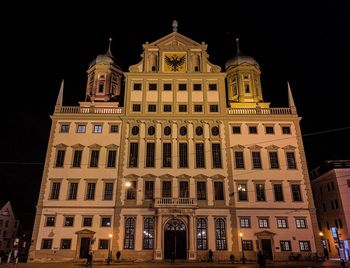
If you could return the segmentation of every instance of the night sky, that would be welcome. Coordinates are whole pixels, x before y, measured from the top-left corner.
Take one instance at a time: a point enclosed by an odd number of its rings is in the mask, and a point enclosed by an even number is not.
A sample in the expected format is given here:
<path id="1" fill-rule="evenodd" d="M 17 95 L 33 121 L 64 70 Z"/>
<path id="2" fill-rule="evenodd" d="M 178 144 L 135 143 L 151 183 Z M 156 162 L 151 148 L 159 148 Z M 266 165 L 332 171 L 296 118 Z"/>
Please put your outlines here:
<path id="1" fill-rule="evenodd" d="M 316 167 L 321 161 L 331 159 L 350 159 L 350 121 L 349 117 L 350 83 L 350 1 L 270 1 L 278 3 L 261 3 L 269 1 L 230 1 L 230 7 L 226 6 L 227 1 L 215 1 L 216 6 L 201 3 L 202 7 L 189 6 L 179 1 L 167 2 L 167 7 L 157 12 L 161 5 L 149 1 L 150 8 L 133 1 L 133 8 L 105 1 L 73 7 L 62 2 L 45 4 L 25 3 L 2 10 L 10 19 L 0 15 L 1 31 L 1 93 L 2 153 L 0 157 L 0 200 L 9 200 L 26 229 L 32 228 L 51 124 L 50 116 L 53 112 L 61 81 L 65 79 L 64 105 L 76 105 L 84 99 L 88 64 L 99 54 L 103 54 L 107 51 L 109 37 L 113 37 L 112 52 L 125 72 L 131 64 L 139 63 L 143 44 L 147 41 L 152 42 L 172 32 L 172 20 L 178 20 L 180 33 L 198 42 L 208 43 L 209 60 L 223 68 L 226 61 L 234 56 L 236 49 L 235 38 L 239 36 L 241 51 L 255 59 L 260 64 L 264 100 L 271 103 L 271 107 L 287 107 L 287 80 L 290 84 L 301 121 L 302 133 L 310 135 L 303 137 L 309 169 Z"/>

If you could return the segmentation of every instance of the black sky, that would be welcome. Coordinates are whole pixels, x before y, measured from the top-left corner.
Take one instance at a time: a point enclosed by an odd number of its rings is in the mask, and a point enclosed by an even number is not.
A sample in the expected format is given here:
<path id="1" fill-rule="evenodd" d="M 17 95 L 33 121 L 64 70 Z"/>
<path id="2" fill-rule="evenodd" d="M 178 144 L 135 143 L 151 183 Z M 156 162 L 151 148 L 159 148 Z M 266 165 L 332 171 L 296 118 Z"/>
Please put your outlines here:
<path id="1" fill-rule="evenodd" d="M 2 77 L 0 102 L 2 129 L 2 153 L 0 157 L 0 199 L 9 199 L 26 228 L 31 228 L 40 185 L 51 121 L 49 116 L 53 111 L 61 80 L 65 78 L 64 105 L 76 105 L 84 99 L 87 67 L 90 61 L 107 50 L 109 36 L 113 38 L 112 51 L 125 72 L 129 65 L 139 62 L 143 43 L 154 41 L 172 31 L 171 23 L 174 18 L 179 22 L 179 32 L 197 41 L 208 43 L 209 61 L 223 67 L 226 61 L 235 54 L 235 38 L 239 35 L 241 52 L 255 58 L 261 66 L 264 100 L 270 102 L 273 107 L 287 107 L 287 80 L 290 82 L 298 112 L 302 118 L 301 125 L 303 134 L 320 132 L 350 127 L 349 111 L 350 87 L 350 1 L 270 1 L 233 1 L 227 8 L 227 0 L 208 4 L 197 2 L 203 7 L 196 7 L 195 3 L 176 1 L 167 3 L 167 8 L 162 9 L 161 5 L 151 2 L 144 4 L 133 2 L 133 10 L 117 1 L 113 4 L 101 2 L 81 4 L 77 8 L 60 1 L 44 4 L 26 3 L 3 10 L 8 16 L 0 16 L 2 44 L 0 65 Z M 326 159 L 350 159 L 350 128 L 321 134 L 307 136 L 303 139 L 310 170 Z"/>

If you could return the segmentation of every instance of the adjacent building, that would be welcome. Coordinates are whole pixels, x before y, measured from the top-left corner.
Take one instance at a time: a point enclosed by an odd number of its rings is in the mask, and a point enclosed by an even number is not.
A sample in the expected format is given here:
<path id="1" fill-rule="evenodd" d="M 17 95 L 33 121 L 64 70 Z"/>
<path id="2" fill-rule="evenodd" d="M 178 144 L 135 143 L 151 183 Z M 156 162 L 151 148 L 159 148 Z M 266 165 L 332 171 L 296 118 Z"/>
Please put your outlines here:
<path id="1" fill-rule="evenodd" d="M 164 260 L 175 254 L 176 259 L 197 260 L 207 259 L 208 250 L 212 248 L 216 260 L 227 259 L 232 254 L 241 259 L 243 250 L 246 258 L 255 259 L 258 250 L 262 250 L 268 259 L 280 260 L 287 259 L 292 252 L 307 255 L 321 249 L 318 230 L 297 112 L 290 88 L 288 88 L 289 108 L 273 108 L 263 100 L 259 64 L 252 58 L 241 53 L 238 46 L 236 56 L 226 62 L 225 70 L 209 61 L 206 44 L 197 42 L 177 32 L 177 23 L 173 23 L 173 32 L 153 42 L 144 44 L 141 61 L 123 72 L 116 64 L 109 46 L 106 54 L 98 56 L 89 66 L 85 101 L 76 107 L 62 106 L 63 90 L 62 84 L 55 109 L 37 210 L 30 256 L 30 261 L 76 259 L 85 258 L 89 250 L 94 250 L 94 259 L 104 259 L 110 254 L 114 257 L 119 250 L 123 259 L 144 260 Z"/>
<path id="2" fill-rule="evenodd" d="M 13 247 L 15 243 L 17 237 L 17 233 L 19 225 L 19 221 L 17 220 L 12 208 L 10 201 L 0 201 L 0 251 L 10 251 Z"/>
<path id="3" fill-rule="evenodd" d="M 323 247 L 327 249 L 330 257 L 339 257 L 346 260 L 349 260 L 350 249 L 349 244 L 350 246 L 350 160 L 329 160 L 324 162 L 318 167 L 311 171 L 310 176 L 312 180 L 312 188 L 316 204 L 318 221 Z"/>

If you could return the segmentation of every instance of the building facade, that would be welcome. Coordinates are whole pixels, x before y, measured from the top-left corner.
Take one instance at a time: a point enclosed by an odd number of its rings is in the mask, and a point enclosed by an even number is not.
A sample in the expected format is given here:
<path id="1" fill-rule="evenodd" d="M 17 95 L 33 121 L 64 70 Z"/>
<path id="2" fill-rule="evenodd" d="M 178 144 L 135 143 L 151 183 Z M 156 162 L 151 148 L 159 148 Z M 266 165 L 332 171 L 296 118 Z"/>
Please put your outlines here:
<path id="1" fill-rule="evenodd" d="M 19 225 L 19 221 L 16 218 L 12 209 L 12 207 L 10 201 L 0 201 L 0 251 L 5 251 L 10 252 L 13 247 L 15 243 L 15 241 L 17 237 L 17 233 Z"/>
<path id="2" fill-rule="evenodd" d="M 341 258 L 349 261 L 350 249 L 350 180 L 350 160 L 328 160 L 313 170 L 312 170 L 310 174 L 315 201 L 320 232 L 322 236 L 322 241 L 323 247 L 327 249 L 329 257 Z"/>
<path id="3" fill-rule="evenodd" d="M 95 259 L 104 259 L 110 254 L 114 257 L 119 250 L 123 259 L 144 260 L 165 260 L 174 254 L 177 259 L 206 260 L 209 248 L 213 250 L 215 259 L 228 259 L 232 253 L 238 258 L 242 258 L 242 247 L 246 258 L 255 260 L 257 251 L 262 250 L 267 258 L 277 260 L 287 259 L 292 251 L 306 255 L 317 251 L 318 230 L 297 112 L 290 89 L 288 89 L 289 108 L 270 108 L 270 104 L 263 101 L 259 65 L 254 59 L 241 53 L 238 48 L 236 56 L 226 63 L 225 71 L 208 61 L 207 44 L 197 42 L 179 33 L 175 22 L 171 33 L 151 43 L 144 43 L 141 61 L 124 72 L 117 66 L 109 48 L 106 54 L 98 56 L 89 67 L 85 101 L 78 107 L 62 107 L 63 85 L 61 89 L 54 114 L 33 235 L 30 260 L 37 261 L 48 259 L 83 259 L 89 250 L 93 250 Z M 119 101 L 121 90 L 125 91 L 124 104 L 120 108 Z M 122 88 L 122 78 L 126 85 Z"/>

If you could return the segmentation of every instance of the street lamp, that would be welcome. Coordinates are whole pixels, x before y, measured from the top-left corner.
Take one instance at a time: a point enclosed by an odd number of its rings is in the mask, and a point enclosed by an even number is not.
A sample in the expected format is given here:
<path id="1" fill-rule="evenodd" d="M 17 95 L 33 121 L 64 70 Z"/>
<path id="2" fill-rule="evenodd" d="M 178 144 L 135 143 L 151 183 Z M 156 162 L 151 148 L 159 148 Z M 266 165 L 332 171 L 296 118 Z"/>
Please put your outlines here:
<path id="1" fill-rule="evenodd" d="M 111 234 L 109 234 L 110 241 L 109 242 L 108 247 L 108 251 L 107 264 L 109 265 L 111 261 L 112 257 L 111 251 L 111 247 L 112 239 L 113 235 Z"/>
<path id="2" fill-rule="evenodd" d="M 245 264 L 245 257 L 244 253 L 243 238 L 243 234 L 241 231 L 240 234 L 239 234 L 241 238 L 241 242 L 242 252 L 242 263 Z"/>

